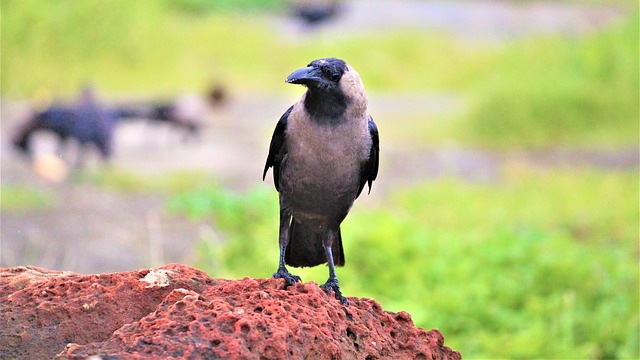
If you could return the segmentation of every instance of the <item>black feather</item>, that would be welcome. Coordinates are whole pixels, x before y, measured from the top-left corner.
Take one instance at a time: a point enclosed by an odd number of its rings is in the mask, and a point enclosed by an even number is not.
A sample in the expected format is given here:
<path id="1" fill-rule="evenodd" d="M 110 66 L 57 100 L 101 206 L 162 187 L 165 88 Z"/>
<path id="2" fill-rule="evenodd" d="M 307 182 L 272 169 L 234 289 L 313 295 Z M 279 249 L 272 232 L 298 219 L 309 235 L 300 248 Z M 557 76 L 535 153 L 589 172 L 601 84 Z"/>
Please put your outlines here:
<path id="1" fill-rule="evenodd" d="M 280 167 L 285 157 L 287 152 L 285 138 L 288 119 L 293 107 L 292 105 L 281 117 L 277 124 L 272 137 L 270 145 L 269 152 L 263 172 L 263 180 L 265 179 L 267 171 L 271 167 L 273 167 L 274 185 L 279 192 L 279 179 Z"/>
<path id="2" fill-rule="evenodd" d="M 379 163 L 379 136 L 377 127 L 371 116 L 368 121 L 369 134 L 370 134 L 372 142 L 369 157 L 361 166 L 361 173 L 360 186 L 356 198 L 360 195 L 365 185 L 368 184 L 369 192 L 371 191 L 372 182 L 377 178 Z"/>
<path id="3" fill-rule="evenodd" d="M 334 87 L 317 89 L 309 88 L 306 95 L 304 102 L 305 109 L 312 119 L 324 122 L 334 123 L 344 121 L 343 116 L 349 104 L 349 99 L 338 86 L 332 86 Z M 328 82 L 324 82 L 317 85 L 327 84 L 331 84 Z"/>

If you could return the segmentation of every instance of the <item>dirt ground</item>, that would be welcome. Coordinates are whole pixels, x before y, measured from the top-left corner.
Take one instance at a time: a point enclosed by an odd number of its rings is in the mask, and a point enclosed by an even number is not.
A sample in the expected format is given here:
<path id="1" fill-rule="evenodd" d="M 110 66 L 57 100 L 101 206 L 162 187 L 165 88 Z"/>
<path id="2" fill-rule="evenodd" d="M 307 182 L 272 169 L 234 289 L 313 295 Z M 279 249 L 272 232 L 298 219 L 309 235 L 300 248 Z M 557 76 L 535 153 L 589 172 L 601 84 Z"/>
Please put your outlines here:
<path id="1" fill-rule="evenodd" d="M 37 177 L 27 161 L 12 149 L 9 142 L 16 125 L 28 116 L 28 103 L 20 101 L 2 101 L 0 135 L 0 177 L 3 185 L 28 185 L 54 193 L 54 206 L 26 212 L 2 212 L 0 224 L 0 267 L 27 265 L 86 273 L 122 271 L 159 265 L 170 262 L 191 263 L 195 244 L 201 232 L 213 231 L 208 223 L 195 224 L 166 213 L 163 206 L 167 198 L 160 194 L 127 194 L 80 182 L 68 181 L 58 184 L 49 183 Z M 212 111 L 200 139 L 186 144 L 181 143 L 181 135 L 164 126 L 138 121 L 118 126 L 115 137 L 115 152 L 111 164 L 114 168 L 150 175 L 183 170 L 195 170 L 212 174 L 221 185 L 240 190 L 256 186 L 271 186 L 270 181 L 261 182 L 261 175 L 271 133 L 279 116 L 297 98 L 260 94 L 237 94 L 231 91 L 231 100 L 226 107 Z M 381 130 L 382 156 L 380 173 L 371 196 L 358 201 L 361 207 L 381 200 L 390 190 L 426 179 L 444 176 L 456 176 L 469 181 L 491 182 L 497 180 L 506 165 L 521 162 L 541 166 L 568 166 L 585 165 L 611 169 L 638 168 L 638 147 L 607 152 L 550 150 L 536 153 L 502 153 L 484 152 L 455 145 L 437 148 L 398 141 L 386 142 L 383 129 L 400 124 L 387 123 L 385 119 L 404 111 L 411 114 L 436 115 L 459 110 L 465 106 L 462 99 L 450 94 L 417 94 L 410 96 L 388 94 L 370 97 L 371 109 Z M 501 37 L 533 32 L 562 32 L 579 33 L 600 27 L 619 18 L 624 11 L 614 7 L 560 5 L 544 2 L 539 4 L 515 5 L 503 2 L 429 2 L 403 1 L 393 2 L 396 16 L 385 16 L 390 12 L 381 1 L 348 3 L 347 12 L 330 26 L 316 31 L 378 31 L 400 26 L 422 26 L 426 29 L 454 31 L 471 36 Z M 292 20 L 275 19 L 273 31 L 289 30 L 300 25 Z M 101 165 L 94 161 L 87 170 Z M 370 18 L 362 18 L 364 12 Z"/>

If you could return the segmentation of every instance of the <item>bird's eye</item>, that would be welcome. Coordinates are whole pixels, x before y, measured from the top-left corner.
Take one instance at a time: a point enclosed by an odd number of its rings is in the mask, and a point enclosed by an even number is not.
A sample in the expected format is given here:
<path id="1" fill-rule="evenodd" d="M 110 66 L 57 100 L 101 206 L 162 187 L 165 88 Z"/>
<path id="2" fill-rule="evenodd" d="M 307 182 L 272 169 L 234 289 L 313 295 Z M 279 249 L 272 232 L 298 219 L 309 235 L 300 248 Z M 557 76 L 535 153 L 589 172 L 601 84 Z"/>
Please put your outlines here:
<path id="1" fill-rule="evenodd" d="M 336 82 L 341 79 L 341 74 L 338 72 L 332 72 L 330 75 L 331 82 L 332 81 Z"/>

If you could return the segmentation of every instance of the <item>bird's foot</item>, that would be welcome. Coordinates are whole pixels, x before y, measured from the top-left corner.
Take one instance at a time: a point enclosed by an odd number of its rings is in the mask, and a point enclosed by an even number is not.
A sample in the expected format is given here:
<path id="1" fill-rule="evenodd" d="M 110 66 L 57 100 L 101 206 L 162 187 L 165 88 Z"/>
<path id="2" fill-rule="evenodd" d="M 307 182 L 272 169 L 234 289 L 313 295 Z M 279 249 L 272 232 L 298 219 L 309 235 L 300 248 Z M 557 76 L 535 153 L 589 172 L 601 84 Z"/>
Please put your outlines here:
<path id="1" fill-rule="evenodd" d="M 343 296 L 339 287 L 338 281 L 337 278 L 329 278 L 326 283 L 320 286 L 327 294 L 331 294 L 331 292 L 334 292 L 335 298 L 339 300 L 342 304 L 347 305 L 349 305 L 349 302 L 346 297 Z"/>
<path id="2" fill-rule="evenodd" d="M 281 278 L 285 280 L 287 286 L 293 285 L 297 282 L 301 282 L 301 278 L 298 276 L 292 274 L 284 267 L 279 267 L 276 273 L 273 274 L 273 278 L 277 278 L 275 279 Z"/>

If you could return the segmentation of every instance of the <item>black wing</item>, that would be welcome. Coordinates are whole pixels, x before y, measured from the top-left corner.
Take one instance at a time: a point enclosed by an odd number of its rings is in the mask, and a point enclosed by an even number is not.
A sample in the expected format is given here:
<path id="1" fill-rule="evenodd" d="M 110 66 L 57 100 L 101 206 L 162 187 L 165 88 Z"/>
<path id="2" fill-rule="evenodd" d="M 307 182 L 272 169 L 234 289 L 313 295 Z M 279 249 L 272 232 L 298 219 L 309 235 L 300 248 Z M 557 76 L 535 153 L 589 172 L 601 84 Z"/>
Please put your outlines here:
<path id="1" fill-rule="evenodd" d="M 293 107 L 292 105 L 281 117 L 277 124 L 272 137 L 269 150 L 269 153 L 267 157 L 263 173 L 263 180 L 265 179 L 267 171 L 271 167 L 273 167 L 274 184 L 277 191 L 279 191 L 279 176 L 281 164 L 287 152 L 285 138 L 286 130 L 289 116 Z"/>
<path id="2" fill-rule="evenodd" d="M 371 191 L 372 182 L 377 178 L 379 163 L 379 136 L 377 127 L 372 117 L 370 117 L 368 123 L 369 132 L 372 140 L 372 145 L 370 151 L 369 158 L 361 165 L 360 182 L 360 187 L 356 197 L 360 195 L 365 185 L 368 184 L 369 192 Z"/>

